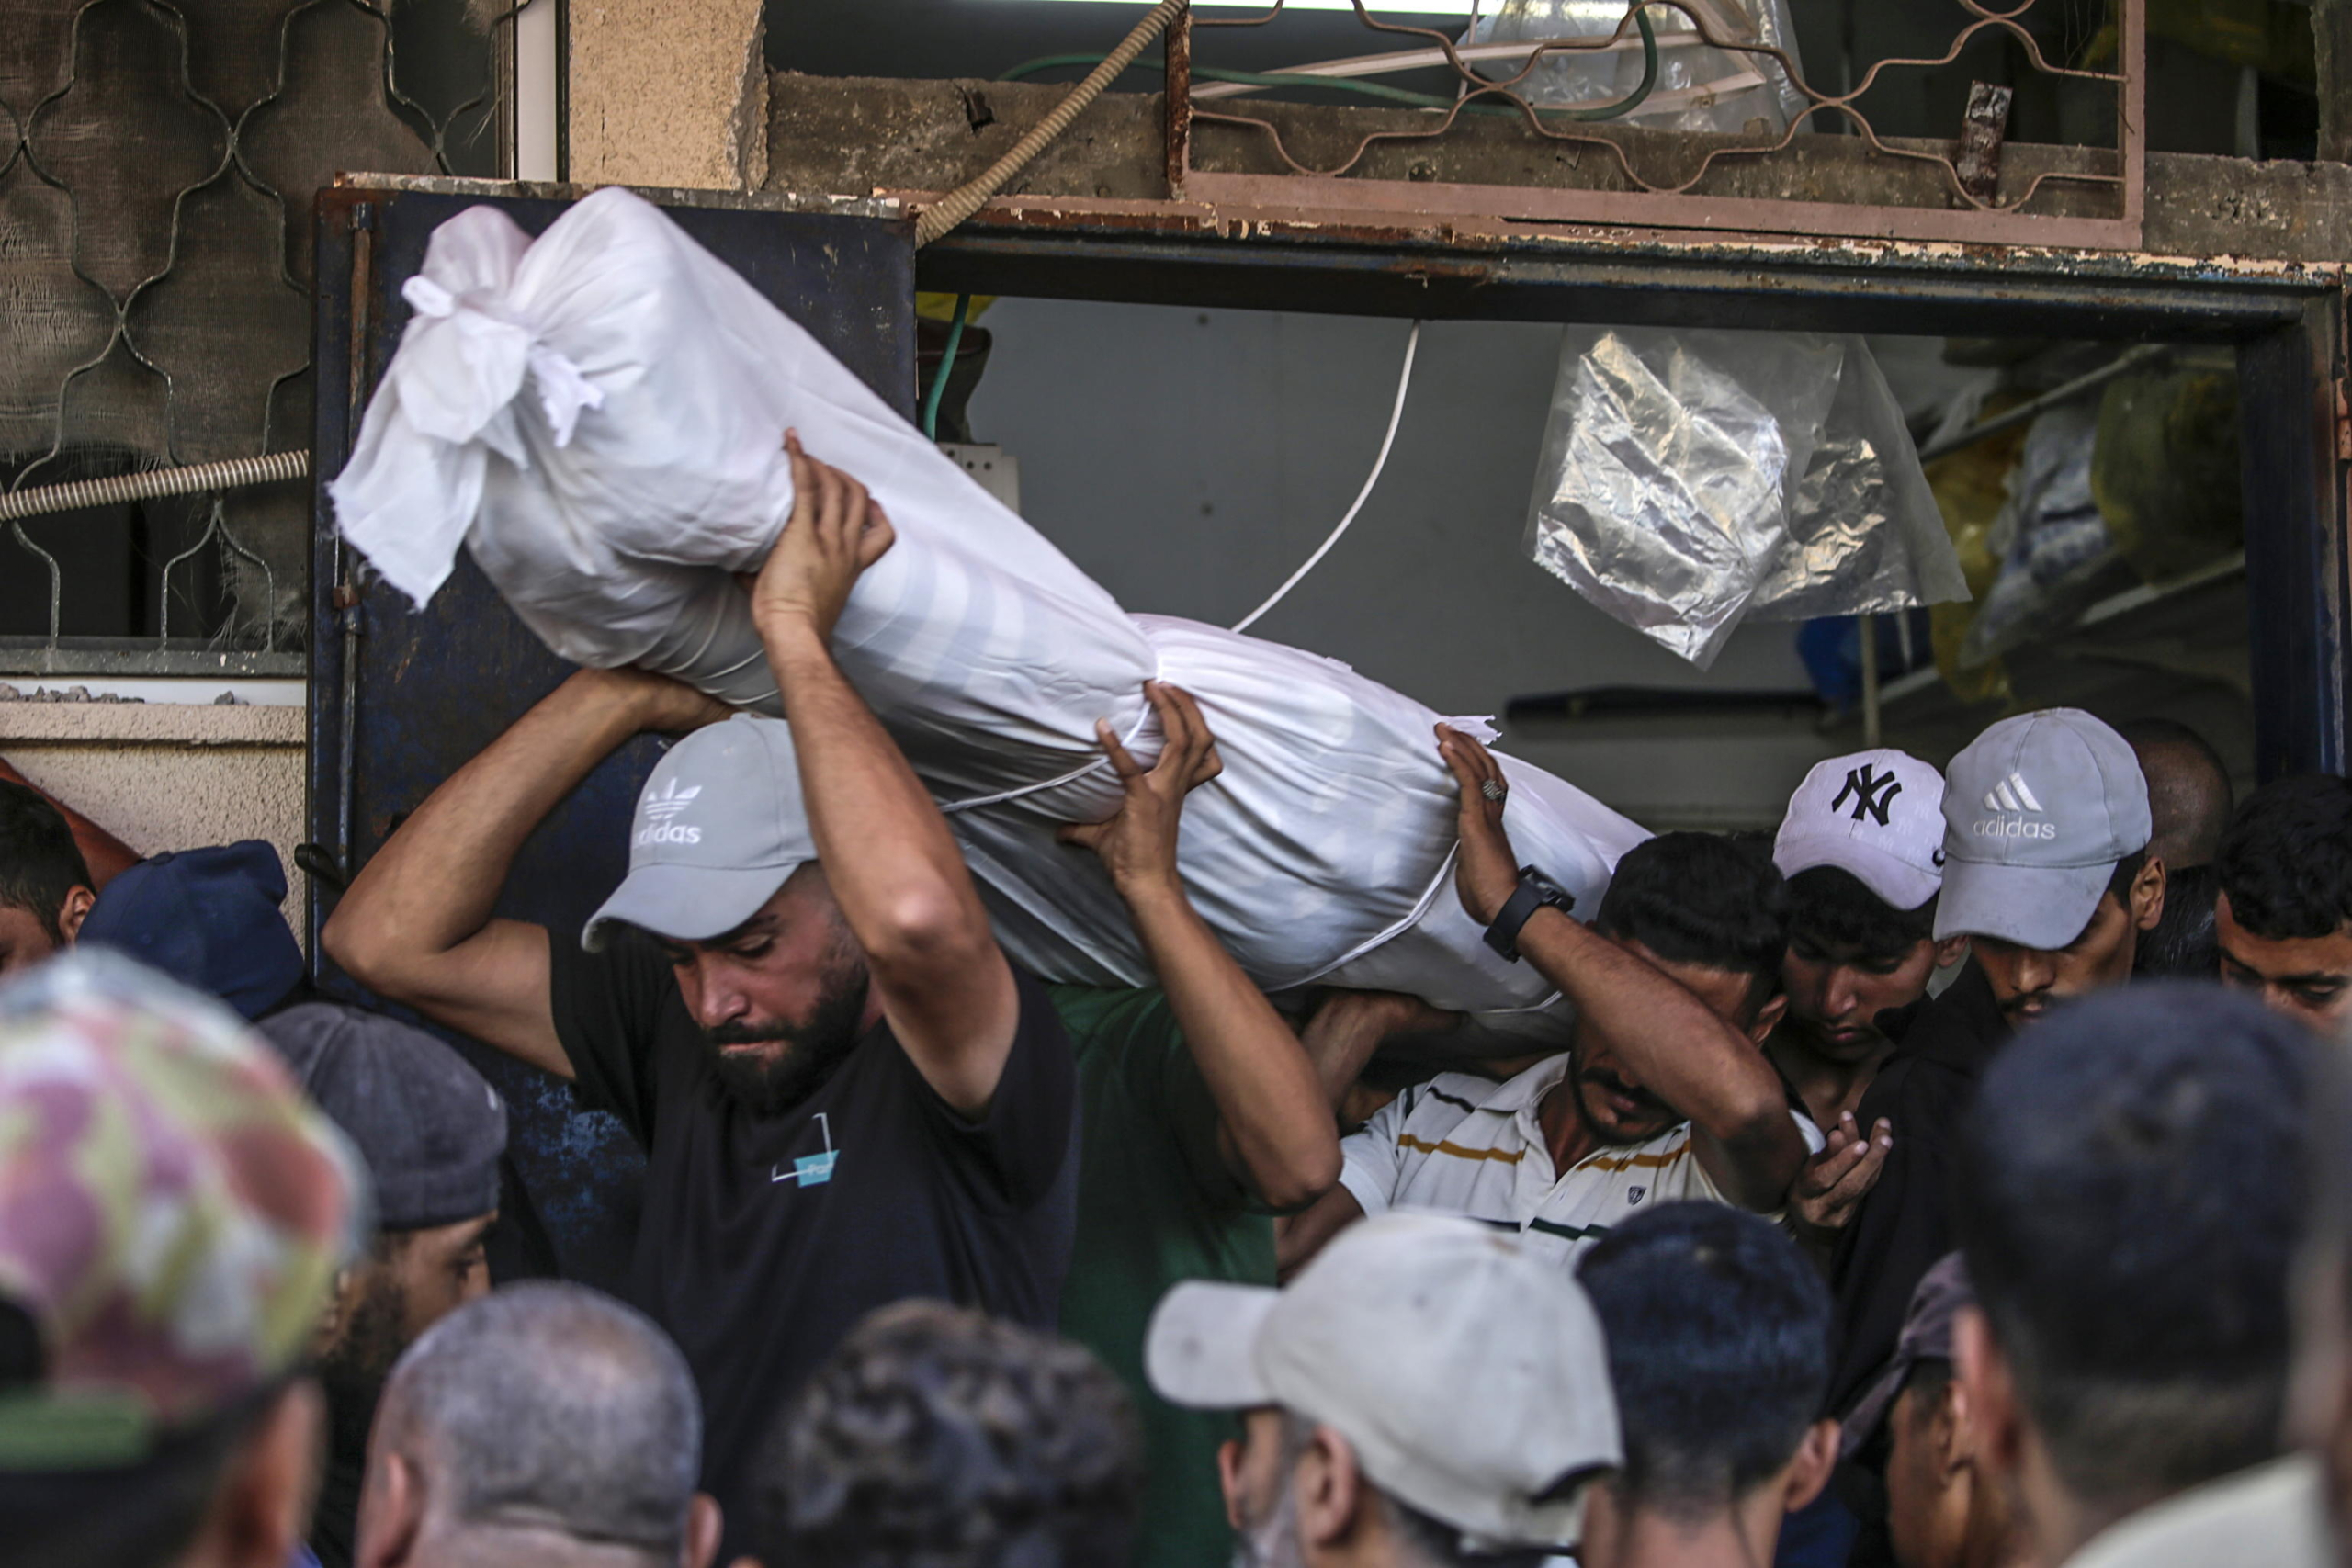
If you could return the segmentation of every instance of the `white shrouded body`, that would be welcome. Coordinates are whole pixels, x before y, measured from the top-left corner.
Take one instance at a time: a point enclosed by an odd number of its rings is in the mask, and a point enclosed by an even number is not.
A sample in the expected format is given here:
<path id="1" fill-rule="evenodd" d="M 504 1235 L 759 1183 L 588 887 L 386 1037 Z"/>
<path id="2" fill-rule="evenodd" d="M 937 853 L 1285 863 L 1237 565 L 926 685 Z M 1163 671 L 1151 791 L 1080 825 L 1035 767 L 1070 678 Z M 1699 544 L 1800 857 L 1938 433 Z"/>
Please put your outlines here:
<path id="1" fill-rule="evenodd" d="M 406 295 L 417 309 L 333 495 L 345 536 L 419 604 L 446 578 L 461 540 L 525 623 L 561 656 L 590 666 L 642 663 L 744 707 L 781 711 L 735 572 L 757 568 L 790 514 L 791 483 L 779 436 L 794 426 L 810 452 L 858 477 L 888 511 L 899 542 L 856 586 L 833 640 L 836 656 L 951 817 L 1014 959 L 1047 978 L 1145 985 L 1151 976 L 1115 896 L 1093 858 L 1054 842 L 1056 825 L 1108 816 L 1119 795 L 1092 729 L 1107 717 L 1147 761 L 1159 749 L 1142 683 L 1158 677 L 1192 692 L 1217 734 L 1227 771 L 1188 805 L 1180 854 L 1195 904 L 1248 971 L 1271 990 L 1317 982 L 1405 988 L 1444 1007 L 1506 1012 L 1544 1005 L 1545 982 L 1488 952 L 1450 891 L 1455 790 L 1434 749 L 1436 713 L 1327 659 L 1197 623 L 1129 614 L 742 279 L 638 197 L 611 188 L 584 198 L 533 243 L 495 209 L 474 208 L 441 225 Z M 1508 822 L 1520 852 L 1593 908 L 1618 857 L 1645 832 L 1562 781 L 1506 758 L 1513 790 Z"/>

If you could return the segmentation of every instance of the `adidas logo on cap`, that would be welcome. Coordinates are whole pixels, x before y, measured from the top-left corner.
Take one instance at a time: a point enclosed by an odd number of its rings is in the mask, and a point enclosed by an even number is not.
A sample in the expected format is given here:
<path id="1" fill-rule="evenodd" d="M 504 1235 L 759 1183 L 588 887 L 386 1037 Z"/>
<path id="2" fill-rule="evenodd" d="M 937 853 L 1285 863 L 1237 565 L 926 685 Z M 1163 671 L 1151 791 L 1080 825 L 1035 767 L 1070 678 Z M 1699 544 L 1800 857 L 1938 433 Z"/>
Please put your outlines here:
<path id="1" fill-rule="evenodd" d="M 2052 840 L 2058 836 L 2056 825 L 2047 820 L 2028 820 L 2029 817 L 2042 814 L 2046 811 L 2019 771 L 2012 771 L 1984 794 L 1984 808 L 1998 815 L 1971 823 L 1971 833 L 1977 838 Z"/>
<path id="2" fill-rule="evenodd" d="M 662 792 L 648 796 L 642 804 L 648 824 L 637 833 L 633 841 L 639 847 L 666 843 L 693 844 L 700 842 L 701 828 L 676 824 L 675 820 L 701 794 L 700 786 L 679 787 L 678 780 L 667 781 Z"/>
<path id="3" fill-rule="evenodd" d="M 1996 810 L 2042 812 L 2044 808 L 2033 794 L 2020 773 L 2013 771 L 1984 795 L 1984 805 L 1987 809 Z"/>

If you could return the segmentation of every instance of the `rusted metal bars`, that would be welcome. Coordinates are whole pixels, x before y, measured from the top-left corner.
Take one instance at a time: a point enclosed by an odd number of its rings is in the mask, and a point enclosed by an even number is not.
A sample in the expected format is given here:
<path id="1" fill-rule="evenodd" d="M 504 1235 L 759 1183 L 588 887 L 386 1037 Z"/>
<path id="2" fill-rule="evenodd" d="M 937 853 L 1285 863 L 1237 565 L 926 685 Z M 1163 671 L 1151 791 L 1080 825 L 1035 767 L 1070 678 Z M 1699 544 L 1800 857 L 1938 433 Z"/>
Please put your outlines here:
<path id="1" fill-rule="evenodd" d="M 57 488 L 41 482 L 89 441 L 68 415 L 74 383 L 99 372 L 119 351 L 162 384 L 166 416 L 164 449 L 139 454 L 168 473 L 220 474 L 219 481 L 157 488 L 159 470 L 146 468 L 115 478 L 133 489 L 82 505 L 232 488 L 254 482 L 248 470 L 254 463 L 282 463 L 285 455 L 270 453 L 280 386 L 310 370 L 308 363 L 277 376 L 264 400 L 254 457 L 188 466 L 178 455 L 180 411 L 189 389 L 146 350 L 133 308 L 193 258 L 219 265 L 219 256 L 198 256 L 197 247 L 219 237 L 191 232 L 184 218 L 192 194 L 223 182 L 251 190 L 277 206 L 280 227 L 310 221 L 308 191 L 276 189 L 250 160 L 247 141 L 268 111 L 303 85 L 295 69 L 295 29 L 309 12 L 330 6 L 364 16 L 379 30 L 380 64 L 375 74 L 382 104 L 403 114 L 436 168 L 447 175 L 503 94 L 498 41 L 510 36 L 516 15 L 534 4 L 554 6 L 558 0 L 503 0 L 486 23 L 492 42 L 478 85 L 457 106 L 438 114 L 407 90 L 390 0 L 303 0 L 276 19 L 270 89 L 248 104 L 219 103 L 198 86 L 189 34 L 216 50 L 226 46 L 208 29 L 222 24 L 200 9 L 154 8 L 150 20 L 177 37 L 176 96 L 212 127 L 220 149 L 209 170 L 175 195 L 160 247 L 164 265 L 124 288 L 111 288 L 85 269 L 76 250 L 72 273 L 111 309 L 111 331 L 93 355 L 66 370 L 55 391 L 55 419 L 48 448 L 30 453 L 0 487 L 0 553 L 30 555 L 49 577 L 47 625 L 40 639 L 53 651 L 62 642 L 65 565 L 13 519 L 57 510 L 54 501 L 27 502 L 25 491 Z M 39 122 L 77 90 L 122 86 L 96 79 L 97 71 L 128 69 L 83 39 L 85 22 L 104 0 L 83 0 L 64 33 L 69 66 L 59 84 L 23 111 L 0 103 L 0 180 L 14 171 L 60 193 L 80 225 L 82 195 L 66 173 L 45 165 L 37 148 Z M 157 626 L 169 626 L 172 567 L 210 545 L 223 555 L 260 563 L 272 599 L 258 615 L 266 647 L 274 647 L 276 570 L 216 516 L 191 545 L 173 556 L 161 575 Z M 308 315 L 310 287 L 283 259 L 295 250 L 283 238 L 273 248 L 287 311 Z M 110 480 L 74 483 L 77 493 Z M 291 477 L 272 469 L 264 479 Z"/>
<path id="2" fill-rule="evenodd" d="M 1169 200 L 1183 201 L 1190 158 L 1193 113 L 1192 85 L 1193 21 L 1189 0 L 1168 25 L 1164 40 L 1165 165 Z"/>
<path id="3" fill-rule="evenodd" d="M 1693 0 L 1634 0 L 1612 34 L 1531 43 L 1521 67 L 1498 80 L 1479 75 L 1444 31 L 1380 20 L 1355 0 L 1357 18 L 1371 31 L 1405 36 L 1442 56 L 1460 77 L 1462 96 L 1429 128 L 1370 131 L 1336 164 L 1311 167 L 1292 154 L 1278 126 L 1262 118 L 1201 107 L 1170 73 L 1170 185 L 1187 198 L 1216 204 L 1351 214 L 1402 213 L 1629 227 L 1683 228 L 2126 250 L 2140 243 L 2144 186 L 2144 0 L 2119 0 L 2117 69 L 2109 72 L 2051 62 L 2025 19 L 2040 0 L 1995 10 L 1983 0 L 1959 0 L 1969 17 L 1941 57 L 1878 61 L 1844 92 L 1831 95 L 1812 87 L 1791 54 L 1764 41 L 1726 36 L 1714 8 Z M 1757 60 L 1768 81 L 1776 71 L 1807 101 L 1778 136 L 1747 142 L 1718 140 L 1675 178 L 1652 178 L 1629 152 L 1624 141 L 1583 125 L 1557 126 L 1519 90 L 1546 57 L 1622 49 L 1636 11 L 1645 8 L 1680 17 L 1675 37 Z M 2005 197 L 1996 185 L 1962 178 L 1960 147 L 1930 151 L 1882 139 L 1858 104 L 1889 70 L 1950 66 L 1979 35 L 2007 35 L 2037 74 L 2111 86 L 2116 96 L 2116 146 L 2109 168 L 2042 169 Z M 1587 189 L 1374 179 L 1352 174 L 1374 146 L 1442 137 L 1469 105 L 1484 98 L 1516 107 L 1533 136 L 1599 149 L 1611 162 L 1619 189 Z M 1877 157 L 1927 164 L 1940 170 L 1949 200 L 1941 208 L 1727 197 L 1702 188 L 1717 164 L 1770 157 L 1790 148 L 1815 111 L 1841 115 Z M 1286 172 L 1209 171 L 1197 165 L 1198 127 L 1227 125 L 1268 146 Z M 2067 184 L 2111 191 L 2110 212 L 2097 216 L 2028 210 L 2046 187 Z M 1243 18 L 1198 18 L 1203 27 L 1264 26 L 1281 16 L 1283 0 L 1267 11 Z"/>

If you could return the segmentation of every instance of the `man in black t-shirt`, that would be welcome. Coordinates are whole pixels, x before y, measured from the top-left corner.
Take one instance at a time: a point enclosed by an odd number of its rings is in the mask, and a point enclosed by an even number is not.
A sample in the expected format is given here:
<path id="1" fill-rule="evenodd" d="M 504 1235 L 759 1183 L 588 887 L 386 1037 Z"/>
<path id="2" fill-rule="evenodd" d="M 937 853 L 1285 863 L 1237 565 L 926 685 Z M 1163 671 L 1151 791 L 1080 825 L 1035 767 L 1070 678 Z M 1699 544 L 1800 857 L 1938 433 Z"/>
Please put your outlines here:
<path id="1" fill-rule="evenodd" d="M 827 643 L 853 582 L 891 543 L 889 525 L 861 487 L 792 443 L 796 509 L 752 591 L 752 614 L 784 697 L 788 725 L 725 711 L 676 682 L 625 670 L 575 674 L 425 801 L 356 879 L 323 933 L 336 962 L 380 992 L 573 1082 L 582 1103 L 614 1111 L 647 1151 L 649 1167 L 632 1293 L 684 1348 L 706 1404 L 705 1483 L 728 1511 L 730 1536 L 749 1522 L 743 1486 L 763 1434 L 809 1371 L 865 1312 L 902 1297 L 940 1297 L 1049 1329 L 1075 1225 L 1076 1082 L 1069 1043 L 1040 987 L 1008 965 L 945 823 L 899 752 L 831 660 Z M 691 731 L 654 769 L 632 821 L 630 874 L 588 925 L 582 952 L 538 928 L 490 916 L 521 841 L 605 754 L 644 730 Z"/>

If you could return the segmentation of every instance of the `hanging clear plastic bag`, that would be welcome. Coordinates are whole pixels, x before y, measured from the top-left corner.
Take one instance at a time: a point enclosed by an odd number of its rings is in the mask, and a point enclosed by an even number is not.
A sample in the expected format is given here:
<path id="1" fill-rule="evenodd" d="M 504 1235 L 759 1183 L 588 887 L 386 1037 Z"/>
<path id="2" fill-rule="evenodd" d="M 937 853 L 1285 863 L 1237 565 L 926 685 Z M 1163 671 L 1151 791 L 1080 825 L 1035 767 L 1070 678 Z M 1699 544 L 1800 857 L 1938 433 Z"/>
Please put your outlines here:
<path id="1" fill-rule="evenodd" d="M 1531 509 L 1527 545 L 1533 558 L 1603 611 L 1704 669 L 1747 614 L 1785 620 L 1903 608 L 1966 596 L 1966 588 L 1894 400 L 1859 336 L 1649 329 L 1573 329 L 1567 332 Z"/>
<path id="2" fill-rule="evenodd" d="M 1708 47 L 1683 11 L 1657 6 L 1648 11 L 1659 45 L 1659 72 L 1649 94 L 1621 122 L 1652 129 L 1781 135 L 1810 103 L 1772 55 Z M 1513 89 L 1536 107 L 1573 107 L 1622 101 L 1637 90 L 1644 75 L 1644 55 L 1637 33 L 1632 27 L 1607 51 L 1555 51 L 1539 60 Z M 1627 0 L 1499 0 L 1492 15 L 1480 17 L 1468 38 L 1474 43 L 1610 37 L 1628 17 Z M 1797 60 L 1795 34 L 1785 0 L 1685 0 L 1713 37 L 1776 49 Z M 1485 62 L 1481 72 L 1492 80 L 1509 79 L 1521 69 L 1523 59 Z"/>
<path id="3" fill-rule="evenodd" d="M 1792 501 L 1788 536 L 1776 561 L 1748 600 L 1747 618 L 1764 621 L 1808 621 L 1823 617 L 1890 613 L 1970 597 L 1967 583 L 1894 395 L 1869 349 L 1859 339 L 1848 338 L 1836 396 Z"/>

